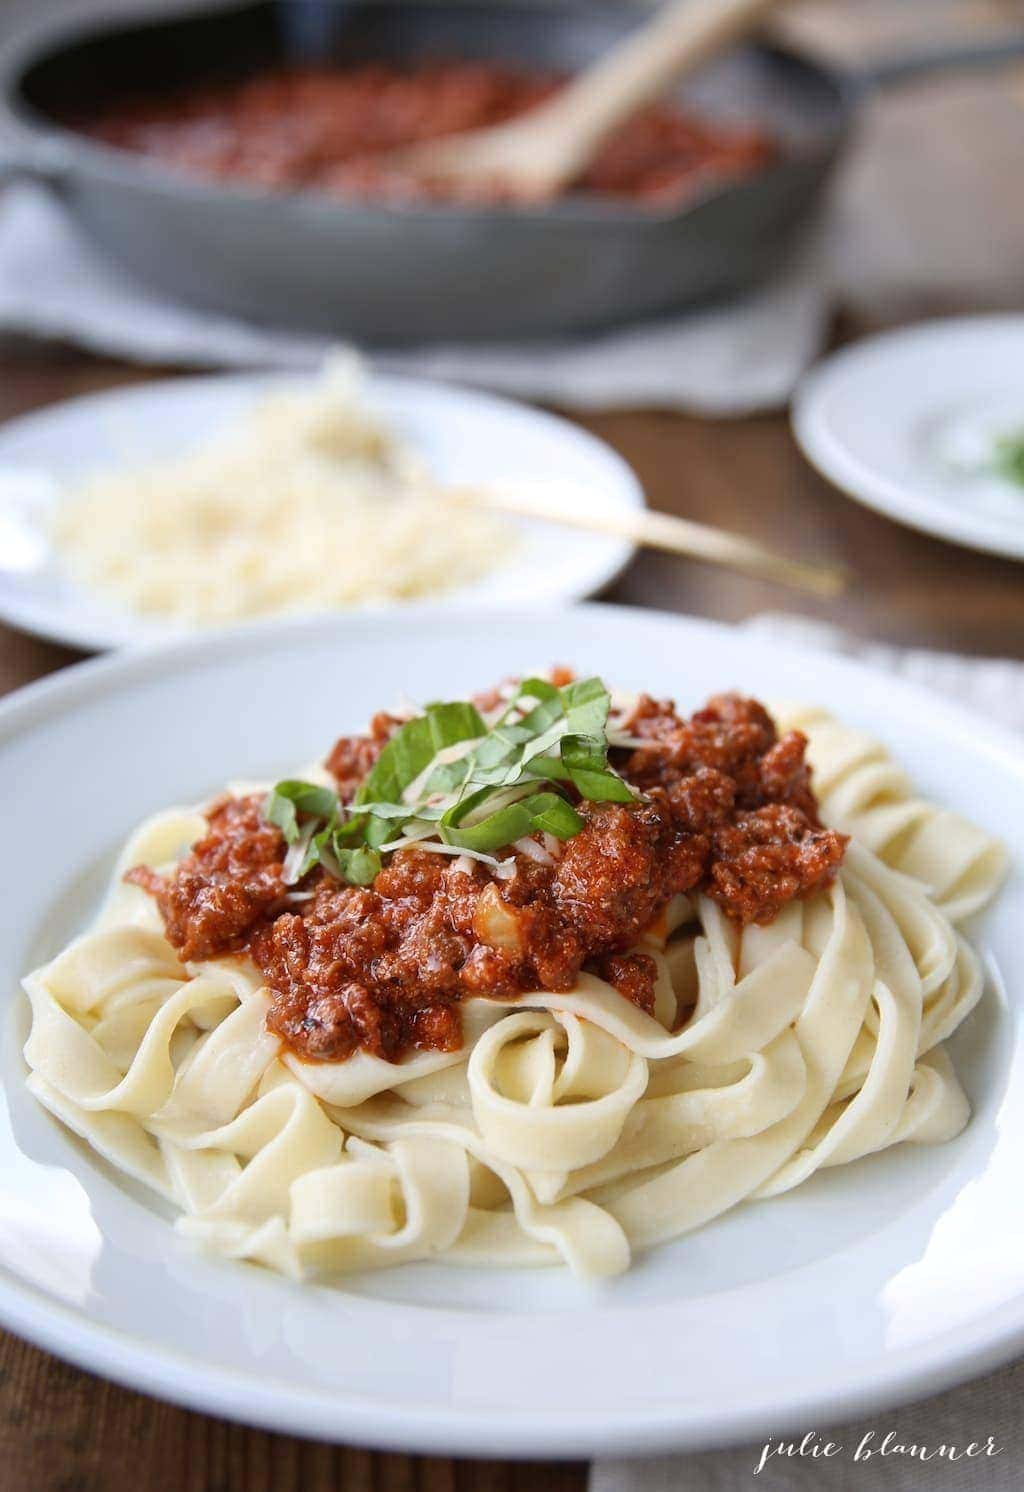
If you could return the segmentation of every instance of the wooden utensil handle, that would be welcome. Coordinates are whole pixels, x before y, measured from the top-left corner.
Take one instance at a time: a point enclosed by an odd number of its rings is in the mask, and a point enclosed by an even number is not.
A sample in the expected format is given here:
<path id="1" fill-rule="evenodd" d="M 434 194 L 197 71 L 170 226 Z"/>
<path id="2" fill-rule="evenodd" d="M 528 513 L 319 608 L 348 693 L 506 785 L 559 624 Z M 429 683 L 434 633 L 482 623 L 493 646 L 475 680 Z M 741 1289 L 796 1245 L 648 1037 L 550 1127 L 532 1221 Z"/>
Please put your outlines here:
<path id="1" fill-rule="evenodd" d="M 676 0 L 659 11 L 648 23 L 566 86 L 549 104 L 533 112 L 531 119 L 553 139 L 557 130 L 567 176 L 575 175 L 590 159 L 605 138 L 644 105 L 658 97 L 678 78 L 749 30 L 780 0 Z"/>
<path id="2" fill-rule="evenodd" d="M 754 540 L 690 520 L 648 509 L 626 510 L 596 506 L 535 483 L 521 487 L 514 484 L 493 483 L 469 488 L 444 488 L 434 494 L 440 501 L 486 507 L 536 521 L 620 537 L 635 545 L 654 548 L 724 566 L 822 597 L 834 597 L 843 590 L 849 577 L 842 567 L 794 559 L 765 548 Z"/>

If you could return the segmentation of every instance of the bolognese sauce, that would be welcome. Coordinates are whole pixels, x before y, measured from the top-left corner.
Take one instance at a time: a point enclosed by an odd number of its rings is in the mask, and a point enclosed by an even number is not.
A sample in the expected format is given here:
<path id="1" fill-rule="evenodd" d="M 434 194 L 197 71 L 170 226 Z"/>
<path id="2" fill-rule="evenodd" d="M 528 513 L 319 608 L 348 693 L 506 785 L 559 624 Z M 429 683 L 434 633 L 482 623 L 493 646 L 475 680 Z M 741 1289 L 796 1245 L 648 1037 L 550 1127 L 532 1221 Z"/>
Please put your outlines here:
<path id="1" fill-rule="evenodd" d="M 266 820 L 261 796 L 220 799 L 208 811 L 208 832 L 166 878 L 142 866 L 127 875 L 155 897 L 169 940 L 184 962 L 244 951 L 253 958 L 273 995 L 267 1024 L 294 1053 L 307 1060 L 341 1061 L 359 1049 L 393 1062 L 410 1050 L 455 1050 L 461 1044 L 460 1002 L 473 996 L 513 999 L 532 990 L 569 991 L 583 969 L 598 974 L 643 1011 L 654 1011 L 655 962 L 635 946 L 675 894 L 703 892 L 737 923 L 770 923 L 784 906 L 832 884 L 847 840 L 820 823 L 800 732 L 779 736 L 767 711 L 755 701 L 724 693 L 687 719 L 669 702 L 640 696 L 626 723 L 630 745 L 611 748 L 610 762 L 638 796 L 631 803 L 579 801 L 580 829 L 563 843 L 541 833 L 513 848 L 512 873 L 502 880 L 486 864 L 460 856 L 454 860 L 413 846 L 394 850 L 370 885 L 347 885 L 317 866 L 294 888 L 285 879 L 286 842 L 280 830 Z M 350 798 L 402 722 L 384 714 L 375 717 L 368 734 L 339 739 L 327 761 L 343 799 Z"/>
<path id="2" fill-rule="evenodd" d="M 404 147 L 455 133 L 500 124 L 547 100 L 565 80 L 486 62 L 436 61 L 397 66 L 379 61 L 351 67 L 280 67 L 234 82 L 197 84 L 165 95 L 113 102 L 97 113 L 67 121 L 77 130 L 109 145 L 135 151 L 206 178 L 239 180 L 275 190 L 316 189 L 340 196 L 379 201 L 443 200 L 459 190 L 451 182 L 433 181 L 403 169 L 396 154 Z M 670 106 L 653 105 L 613 133 L 575 189 L 655 206 L 682 200 L 708 183 L 752 174 L 773 160 L 776 148 L 763 131 L 696 119 Z M 500 201 L 504 195 L 500 181 L 472 188 L 475 200 Z"/>

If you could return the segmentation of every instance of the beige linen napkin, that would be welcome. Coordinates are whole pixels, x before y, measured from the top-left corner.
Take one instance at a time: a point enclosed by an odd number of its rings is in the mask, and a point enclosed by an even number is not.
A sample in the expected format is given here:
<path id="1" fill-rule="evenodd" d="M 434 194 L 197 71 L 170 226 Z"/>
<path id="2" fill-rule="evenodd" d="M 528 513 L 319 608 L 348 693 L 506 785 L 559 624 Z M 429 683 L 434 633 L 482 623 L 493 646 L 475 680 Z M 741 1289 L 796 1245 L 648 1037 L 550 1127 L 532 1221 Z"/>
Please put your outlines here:
<path id="1" fill-rule="evenodd" d="M 917 1403 L 840 1426 L 814 1424 L 780 1435 L 778 1428 L 767 1423 L 758 1443 L 735 1449 L 641 1460 L 596 1461 L 590 1471 L 589 1492 L 805 1492 L 1001 1492 L 1016 1492 L 1024 1486 L 1024 1366 L 1022 1362 L 967 1385 Z M 792 616 L 761 616 L 746 624 L 755 633 L 787 643 L 839 651 L 900 675 L 987 714 L 1004 725 L 1024 732 L 1024 663 L 998 659 L 982 659 L 858 642 L 833 628 Z M 985 1445 L 989 1438 L 999 1453 L 949 1461 L 937 1453 L 940 1446 Z M 805 1454 L 772 1455 L 758 1472 L 765 1442 L 799 1445 L 806 1433 Z M 828 1458 L 810 1453 L 829 1440 L 843 1449 Z M 908 1451 L 914 1446 L 933 1453 L 926 1461 Z M 860 1446 L 876 1454 L 856 1458 Z"/>
<path id="2" fill-rule="evenodd" d="M 1024 736 L 1024 662 L 999 658 L 984 658 L 863 641 L 829 625 L 787 614 L 762 614 L 744 624 L 754 634 L 787 643 L 842 653 L 877 668 L 896 674 L 980 712 Z M 1024 1468 L 1021 1483 L 1024 1487 Z"/>
<path id="3" fill-rule="evenodd" d="M 366 352 L 376 370 L 480 385 L 502 393 L 587 410 L 662 407 L 731 418 L 784 405 L 800 377 L 822 350 L 831 298 L 823 277 L 821 241 L 813 236 L 779 278 L 735 300 L 601 332 L 526 342 L 443 344 Z M 293 332 L 195 309 L 135 280 L 85 239 L 59 202 L 42 188 L 23 184 L 10 187 L 0 201 L 0 331 L 65 340 L 92 351 L 116 355 L 145 364 L 216 368 L 315 367 L 337 339 Z"/>
<path id="4" fill-rule="evenodd" d="M 1024 1483 L 1024 1434 L 1021 1427 L 1021 1398 L 1024 1393 L 1024 1362 L 965 1386 L 901 1409 L 842 1426 L 811 1426 L 782 1436 L 766 1426 L 765 1441 L 799 1444 L 806 1432 L 806 1453 L 771 1457 L 760 1471 L 764 1442 L 732 1450 L 634 1460 L 594 1462 L 590 1472 L 589 1492 L 748 1492 L 1018 1492 Z M 997 1454 L 949 1461 L 937 1453 L 944 1444 L 964 1449 L 972 1443 L 984 1447 L 990 1439 Z M 811 1455 L 811 1447 L 831 1442 L 842 1449 L 828 1458 Z M 910 1452 L 914 1447 L 933 1454 L 926 1462 Z M 866 1459 L 862 1448 L 875 1452 Z"/>

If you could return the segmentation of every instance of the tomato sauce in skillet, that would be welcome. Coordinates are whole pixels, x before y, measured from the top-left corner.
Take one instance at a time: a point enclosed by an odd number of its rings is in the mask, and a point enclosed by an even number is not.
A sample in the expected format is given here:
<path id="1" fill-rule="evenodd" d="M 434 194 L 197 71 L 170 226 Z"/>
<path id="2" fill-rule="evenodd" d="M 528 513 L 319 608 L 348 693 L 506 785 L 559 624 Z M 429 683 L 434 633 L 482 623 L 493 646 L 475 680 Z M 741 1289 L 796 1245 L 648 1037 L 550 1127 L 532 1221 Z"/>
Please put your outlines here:
<path id="1" fill-rule="evenodd" d="M 234 82 L 197 84 L 165 95 L 125 99 L 67 123 L 93 138 L 208 178 L 244 182 L 275 190 L 315 189 L 346 198 L 395 202 L 445 200 L 456 190 L 451 184 L 419 180 L 389 157 L 404 146 L 510 120 L 551 96 L 565 80 L 484 62 L 436 61 L 400 67 L 379 61 L 351 67 L 280 67 Z M 702 120 L 668 105 L 654 105 L 639 113 L 608 140 L 573 192 L 620 199 L 653 207 L 680 204 L 710 184 L 755 173 L 775 159 L 776 145 L 763 130 Z M 473 200 L 499 202 L 504 198 L 500 181 L 473 188 Z"/>

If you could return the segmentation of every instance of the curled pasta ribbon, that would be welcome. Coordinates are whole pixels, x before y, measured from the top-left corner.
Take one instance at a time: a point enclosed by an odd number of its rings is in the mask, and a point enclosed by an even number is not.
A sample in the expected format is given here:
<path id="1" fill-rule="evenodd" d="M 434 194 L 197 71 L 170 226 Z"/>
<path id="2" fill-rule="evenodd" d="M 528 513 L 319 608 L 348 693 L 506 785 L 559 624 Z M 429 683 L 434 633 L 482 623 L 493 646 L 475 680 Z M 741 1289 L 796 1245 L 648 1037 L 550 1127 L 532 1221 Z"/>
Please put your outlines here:
<path id="1" fill-rule="evenodd" d="M 642 1056 L 625 1048 L 599 1028 L 572 1015 L 529 1012 L 509 1015 L 481 1038 L 469 1059 L 467 1078 L 476 1127 L 492 1156 L 526 1170 L 559 1172 L 577 1168 L 601 1157 L 616 1143 L 628 1114 L 647 1087 L 647 1065 Z M 568 1046 L 558 1072 L 556 1054 L 559 1043 Z"/>
<path id="2" fill-rule="evenodd" d="M 710 1068 L 697 1063 L 684 1063 L 660 1076 L 662 1091 L 650 1091 L 632 1107 L 616 1143 L 600 1159 L 560 1176 L 532 1175 L 531 1182 L 538 1197 L 551 1201 L 613 1182 L 642 1169 L 659 1166 L 704 1149 L 719 1140 L 758 1134 L 786 1116 L 800 1101 L 806 1081 L 806 1066 L 794 1035 L 787 1031 L 743 1062 Z"/>
<path id="3" fill-rule="evenodd" d="M 336 1268 L 344 1260 L 349 1267 L 387 1267 L 397 1262 L 430 1257 L 446 1252 L 461 1232 L 468 1214 L 470 1189 L 468 1157 L 462 1147 L 440 1139 L 410 1136 L 379 1150 L 350 1140 L 348 1153 L 334 1166 L 302 1175 L 292 1183 L 289 1234 L 296 1246 L 319 1245 L 318 1265 Z"/>
<path id="4" fill-rule="evenodd" d="M 918 1061 L 932 1044 L 923 1026 L 930 997 L 942 1009 L 955 1002 L 964 1016 L 980 994 L 980 984 L 962 985 L 959 941 L 915 882 L 882 866 L 855 846 L 851 867 L 843 872 L 843 885 L 862 922 L 870 944 L 873 979 L 864 1020 L 835 1085 L 832 1101 L 821 1114 L 806 1141 L 775 1174 L 755 1189 L 754 1196 L 773 1195 L 799 1184 L 820 1168 L 847 1163 L 897 1142 L 897 1133 L 906 1133 L 906 1114 L 913 1102 Z M 951 1111 L 945 1125 L 951 1136 L 967 1120 L 961 1095 L 946 1085 Z"/>
<path id="5" fill-rule="evenodd" d="M 474 1199 L 471 1177 L 470 1201 L 460 1230 L 444 1257 L 445 1261 L 475 1264 L 555 1263 L 560 1259 L 582 1277 L 593 1278 L 620 1273 L 628 1266 L 631 1247 L 621 1228 L 607 1212 L 586 1199 L 574 1198 L 549 1204 L 538 1198 L 522 1170 L 496 1156 L 459 1112 L 427 1107 L 410 1116 L 403 1104 L 380 1100 L 346 1116 L 359 1135 L 389 1144 L 399 1136 L 420 1138 L 428 1144 L 440 1143 L 463 1151 L 491 1181 L 478 1189 L 485 1195 Z"/>
<path id="6" fill-rule="evenodd" d="M 201 1215 L 208 1219 L 223 1218 L 255 1225 L 278 1215 L 287 1216 L 291 1184 L 297 1176 L 337 1160 L 345 1139 L 314 1098 L 297 1084 L 287 1083 L 272 1088 L 238 1113 L 231 1121 L 210 1131 L 181 1125 L 157 1129 L 180 1151 L 181 1176 L 186 1186 L 205 1182 L 199 1174 L 208 1155 L 226 1154 L 238 1163 L 227 1185 L 204 1206 Z"/>
<path id="7" fill-rule="evenodd" d="M 332 1166 L 309 1171 L 297 1177 L 292 1183 L 290 1229 L 292 1239 L 299 1245 L 349 1238 L 391 1238 L 399 1231 L 393 1172 L 388 1165 L 364 1159 L 349 1158 Z"/>
<path id="8" fill-rule="evenodd" d="M 1003 843 L 958 815 L 917 796 L 908 777 L 878 741 L 833 719 L 826 711 L 815 707 L 787 706 L 775 711 L 780 730 L 798 729 L 808 737 L 807 757 L 814 774 L 814 784 L 825 822 L 853 836 L 882 861 L 925 885 L 942 911 L 953 922 L 961 921 L 989 901 L 1007 872 L 1010 859 Z"/>
<path id="9" fill-rule="evenodd" d="M 792 1028 L 804 1062 L 805 1078 L 800 1100 L 785 1116 L 751 1136 L 721 1138 L 648 1178 L 628 1178 L 614 1190 L 606 1203 L 634 1244 L 647 1245 L 693 1230 L 751 1194 L 779 1169 L 805 1140 L 826 1107 L 863 1020 L 873 973 L 872 951 L 862 919 L 847 898 L 841 880 L 820 901 L 814 912 L 828 921 L 827 931 L 813 930 L 822 947 L 804 1005 Z"/>
<path id="10" fill-rule="evenodd" d="M 87 936 L 74 942 L 46 968 L 28 977 L 32 983 L 45 985 L 53 999 L 70 1012 L 88 1018 L 119 1003 L 158 1004 L 181 985 L 183 974 L 181 965 L 162 934 L 125 925 L 113 927 L 105 937 Z"/>
<path id="11" fill-rule="evenodd" d="M 125 1071 L 97 1037 L 110 1022 L 94 1026 L 92 1032 L 75 1021 L 55 1000 L 43 980 L 37 977 L 27 981 L 33 1013 L 33 1028 L 24 1053 L 30 1066 L 85 1110 L 109 1109 L 141 1116 L 155 1115 L 168 1100 L 175 1082 L 175 1061 L 172 1049 L 178 1030 L 193 1008 L 207 1007 L 214 999 L 226 997 L 214 974 L 202 979 L 182 980 L 154 1010 L 148 1000 L 141 1006 L 147 1018 L 144 1031 Z M 114 1025 L 118 1036 L 120 1021 L 132 1013 L 121 1011 Z"/>

